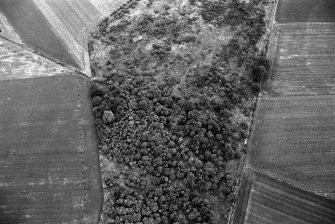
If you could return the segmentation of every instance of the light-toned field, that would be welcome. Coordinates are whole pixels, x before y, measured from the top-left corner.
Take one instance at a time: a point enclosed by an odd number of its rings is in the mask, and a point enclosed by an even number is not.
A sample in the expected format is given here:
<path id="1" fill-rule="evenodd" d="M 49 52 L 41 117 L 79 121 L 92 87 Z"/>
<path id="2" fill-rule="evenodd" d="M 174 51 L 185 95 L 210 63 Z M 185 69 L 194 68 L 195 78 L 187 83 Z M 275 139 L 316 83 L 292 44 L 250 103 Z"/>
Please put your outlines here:
<path id="1" fill-rule="evenodd" d="M 0 83 L 0 182 L 0 224 L 16 224 L 20 223 L 29 224 L 45 223 L 56 224 L 64 223 L 71 224 L 95 224 L 99 218 L 102 200 L 101 185 L 97 153 L 97 148 L 89 92 L 90 84 L 89 79 L 82 76 L 65 74 L 56 76 L 2 81 Z"/>
<path id="2" fill-rule="evenodd" d="M 331 94 L 335 94 L 335 41 L 335 23 L 320 24 L 312 23 L 299 23 L 293 24 L 278 25 L 273 40 L 276 46 L 273 50 L 276 52 L 274 58 L 273 68 L 270 83 L 270 89 L 280 95 L 308 95 Z"/>
<path id="3" fill-rule="evenodd" d="M 238 200 L 239 207 L 237 207 L 235 215 L 234 224 L 315 224 L 331 224 L 335 223 L 335 201 L 330 200 L 293 187 L 285 183 L 261 174 L 255 173 L 249 170 L 244 173 L 241 189 L 242 193 Z"/>
<path id="4" fill-rule="evenodd" d="M 277 22 L 281 23 L 298 22 L 335 22 L 335 0 L 280 0 L 278 6 L 276 17 Z"/>
<path id="5" fill-rule="evenodd" d="M 64 72 L 68 72 L 68 69 L 52 61 L 38 55 L 30 51 L 31 50 L 24 49 L 19 45 L 2 38 L 0 38 L 0 59 L 1 57 L 0 66 L 0 80 L 17 79 L 37 77 L 48 76 L 53 76 Z"/>
<path id="6" fill-rule="evenodd" d="M 115 11 L 121 6 L 127 2 L 124 0 L 90 0 L 90 1 L 101 13 L 102 14 L 106 16 L 107 15 L 108 15 L 114 11 Z"/>
<path id="7" fill-rule="evenodd" d="M 334 136 L 335 130 L 335 98 L 332 96 L 294 96 L 290 97 L 265 97 L 260 100 L 256 114 L 253 133 L 249 141 L 249 147 L 250 153 L 247 160 L 247 166 L 275 177 L 286 180 L 296 186 L 332 197 L 335 197 L 335 140 Z"/>

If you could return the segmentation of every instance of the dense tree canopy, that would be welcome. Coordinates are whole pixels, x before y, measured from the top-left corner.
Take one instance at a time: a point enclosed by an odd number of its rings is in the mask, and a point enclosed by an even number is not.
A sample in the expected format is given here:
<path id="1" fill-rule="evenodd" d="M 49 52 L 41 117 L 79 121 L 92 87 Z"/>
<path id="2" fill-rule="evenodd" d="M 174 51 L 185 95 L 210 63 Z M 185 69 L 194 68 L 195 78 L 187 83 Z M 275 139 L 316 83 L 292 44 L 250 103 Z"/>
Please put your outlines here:
<path id="1" fill-rule="evenodd" d="M 256 45 L 265 32 L 263 1 L 242 2 L 234 0 L 228 1 L 190 0 L 188 5 L 177 9 L 171 4 L 159 4 L 155 1 L 149 1 L 145 7 L 152 10 L 137 16 L 127 16 L 128 8 L 122 10 L 122 16 L 112 17 L 104 21 L 93 35 L 94 40 L 104 45 L 108 51 L 103 66 L 97 59 L 93 60 L 93 67 L 103 73 L 105 80 L 96 82 L 92 89 L 93 104 L 102 155 L 114 165 L 114 171 L 104 175 L 104 184 L 107 195 L 104 213 L 105 223 L 225 223 L 236 194 L 236 174 L 232 174 L 228 166 L 230 161 L 239 159 L 245 152 L 245 140 L 248 136 L 250 121 L 254 105 L 254 94 L 260 91 L 260 83 L 266 79 L 267 61 Z M 219 39 L 208 39 L 209 33 L 214 35 L 222 30 L 229 28 L 230 40 L 226 42 Z M 93 54 L 95 41 L 90 47 Z"/>

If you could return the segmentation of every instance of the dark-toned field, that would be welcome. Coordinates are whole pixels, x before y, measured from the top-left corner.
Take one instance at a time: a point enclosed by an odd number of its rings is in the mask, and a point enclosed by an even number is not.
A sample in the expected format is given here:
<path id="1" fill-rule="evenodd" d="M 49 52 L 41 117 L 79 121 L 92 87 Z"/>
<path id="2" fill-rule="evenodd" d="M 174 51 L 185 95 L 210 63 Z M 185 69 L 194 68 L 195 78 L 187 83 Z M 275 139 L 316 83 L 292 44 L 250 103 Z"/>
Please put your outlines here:
<path id="1" fill-rule="evenodd" d="M 235 213 L 234 224 L 307 224 L 331 224 L 335 223 L 335 202 L 313 194 L 309 192 L 298 189 L 282 182 L 264 175 L 255 173 L 249 170 L 247 170 L 244 175 L 241 188 L 241 194 L 238 200 L 238 206 Z"/>
<path id="2" fill-rule="evenodd" d="M 35 50 L 48 56 L 59 60 L 65 63 L 73 66 L 78 68 L 78 65 L 73 56 L 69 54 L 68 50 L 64 42 L 60 39 L 57 36 L 50 25 L 40 11 L 39 11 L 31 0 L 2 0 L 0 3 L 0 9 L 4 14 L 7 18 L 18 34 L 24 43 Z"/>
<path id="3" fill-rule="evenodd" d="M 90 224 L 95 223 L 98 219 L 102 197 L 99 170 L 97 159 L 96 142 L 89 96 L 90 81 L 84 78 L 73 74 L 72 76 L 67 75 L 19 80 L 4 81 L 0 82 L 0 180 L 0 223 L 6 224 L 31 223 L 85 223 Z"/>
<path id="4" fill-rule="evenodd" d="M 335 94 L 335 78 L 334 74 L 335 70 L 335 24 L 325 24 L 299 23 L 298 24 L 280 25 L 276 31 L 277 35 L 274 39 L 277 45 L 276 52 L 270 87 L 275 93 L 282 95 L 308 95 L 331 94 Z"/>
<path id="5" fill-rule="evenodd" d="M 323 194 L 330 194 L 334 197 L 335 189 L 335 151 L 334 147 L 335 141 L 334 135 L 335 127 L 335 98 L 332 96 L 294 96 L 286 97 L 262 98 L 259 103 L 259 108 L 256 113 L 255 122 L 255 127 L 251 138 L 249 142 L 249 147 L 250 153 L 248 158 L 247 165 L 251 167 L 279 178 L 287 180 L 297 186 Z"/>
<path id="6" fill-rule="evenodd" d="M 279 0 L 278 8 L 277 10 L 276 21 L 280 23 L 299 22 L 335 22 L 335 0 Z"/>

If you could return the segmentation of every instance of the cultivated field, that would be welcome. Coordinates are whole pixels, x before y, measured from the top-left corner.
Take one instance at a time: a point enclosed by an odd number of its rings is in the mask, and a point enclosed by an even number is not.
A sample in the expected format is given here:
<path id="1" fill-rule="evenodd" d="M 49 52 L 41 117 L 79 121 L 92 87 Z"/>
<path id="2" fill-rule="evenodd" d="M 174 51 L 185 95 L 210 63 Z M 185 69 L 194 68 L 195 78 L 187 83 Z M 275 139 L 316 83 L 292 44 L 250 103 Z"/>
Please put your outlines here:
<path id="1" fill-rule="evenodd" d="M 273 40 L 277 46 L 273 49 L 276 53 L 273 66 L 270 88 L 275 92 L 281 95 L 308 95 L 331 94 L 335 94 L 335 78 L 334 74 L 335 70 L 335 24 L 297 23 L 299 24 L 279 25 L 276 29 L 276 35 Z"/>
<path id="2" fill-rule="evenodd" d="M 100 181 L 99 177 L 95 137 L 90 102 L 88 94 L 90 85 L 87 79 L 77 76 L 60 75 L 56 77 L 48 77 L 18 80 L 0 81 L 0 121 L 1 125 L 0 134 L 0 223 L 8 224 L 27 223 L 85 223 L 90 224 L 95 223 L 98 219 L 101 201 Z"/>
<path id="3" fill-rule="evenodd" d="M 247 166 L 267 173 L 272 176 L 287 180 L 291 183 L 302 188 L 331 196 L 335 196 L 335 151 L 334 147 L 335 141 L 334 135 L 335 127 L 335 98 L 332 96 L 293 96 L 291 97 L 266 97 L 261 99 L 258 106 L 259 108 L 256 112 L 255 125 L 249 146 L 250 153 L 247 162 Z"/>
<path id="4" fill-rule="evenodd" d="M 61 0 L 63 1 L 55 0 L 45 0 L 45 1 L 54 13 L 57 18 L 61 21 L 64 26 L 76 40 L 79 43 L 81 43 L 84 35 L 87 35 L 85 31 L 89 25 L 99 19 L 102 15 L 92 4 L 89 0 Z"/>
<path id="5" fill-rule="evenodd" d="M 100 21 L 103 17 L 108 15 L 114 11 L 126 1 L 122 0 L 114 1 L 110 0 L 98 1 L 86 0 L 66 0 L 62 1 L 58 0 L 33 0 L 36 6 L 41 12 L 57 34 L 61 38 L 68 48 L 68 50 L 79 63 L 79 69 L 87 74 L 91 73 L 90 69 L 89 56 L 87 50 L 87 37 L 90 29 Z"/>
<path id="6" fill-rule="evenodd" d="M 335 22 L 335 0 L 279 0 L 278 8 L 276 17 L 276 21 L 280 23 L 297 22 Z"/>
<path id="7" fill-rule="evenodd" d="M 306 224 L 331 224 L 335 223 L 335 202 L 296 188 L 277 180 L 264 175 L 254 173 L 248 169 L 244 175 L 241 188 L 241 194 L 238 200 L 238 206 L 235 213 L 234 224 Z"/>
<path id="8" fill-rule="evenodd" d="M 51 76 L 56 75 L 69 70 L 55 63 L 28 50 L 23 49 L 20 45 L 16 44 L 2 38 L 0 38 L 0 55 L 1 59 L 0 64 L 1 75 L 0 76 L 0 80 L 29 78 L 33 77 L 46 76 Z"/>
<path id="9" fill-rule="evenodd" d="M 78 65 L 74 58 L 70 55 L 67 48 L 65 44 L 57 35 L 53 30 L 51 26 L 41 12 L 39 11 L 31 0 L 5 0 L 0 2 L 0 9 L 7 18 L 25 44 L 37 51 L 48 56 L 59 60 L 65 63 L 73 66 L 78 68 Z"/>

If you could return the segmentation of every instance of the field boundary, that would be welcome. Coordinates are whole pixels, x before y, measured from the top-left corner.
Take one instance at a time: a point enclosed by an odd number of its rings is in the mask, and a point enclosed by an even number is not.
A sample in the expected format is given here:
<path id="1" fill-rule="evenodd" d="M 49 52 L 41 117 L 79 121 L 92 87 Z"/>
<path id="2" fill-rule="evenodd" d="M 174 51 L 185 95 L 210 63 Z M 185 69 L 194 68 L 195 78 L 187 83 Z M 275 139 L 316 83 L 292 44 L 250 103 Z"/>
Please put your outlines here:
<path id="1" fill-rule="evenodd" d="M 239 180 L 238 178 L 237 182 L 236 194 L 239 198 L 241 186 L 244 180 L 243 176 L 246 171 L 244 170 L 248 169 L 247 165 L 247 161 L 249 152 L 249 148 L 250 140 L 254 132 L 255 124 L 256 121 L 255 118 L 258 113 L 260 105 L 259 101 L 260 101 L 263 95 L 261 91 L 257 96 L 255 100 L 255 107 L 253 111 L 252 112 L 252 116 L 251 123 L 249 128 L 249 132 L 250 134 L 248 138 L 246 143 L 247 149 L 247 153 L 241 158 L 241 162 L 239 167 L 238 170 Z M 266 52 L 266 56 L 269 60 L 268 48 L 269 50 L 270 44 L 271 44 L 270 39 L 272 35 L 272 29 L 273 31 L 275 25 L 274 16 L 276 12 L 277 6 L 279 0 L 274 0 L 274 3 L 270 3 L 268 4 L 273 4 L 271 9 L 269 15 L 271 18 L 268 31 L 269 33 L 264 35 L 266 35 L 268 39 L 268 40 L 265 46 L 267 53 Z M 234 208 L 230 214 L 228 222 L 230 224 L 235 224 L 235 221 L 234 221 L 236 214 L 237 209 L 239 209 L 237 205 L 239 204 L 238 199 L 233 206 Z M 246 192 L 242 192 L 244 196 L 244 194 Z M 263 92 L 266 89 L 264 88 Z"/>

